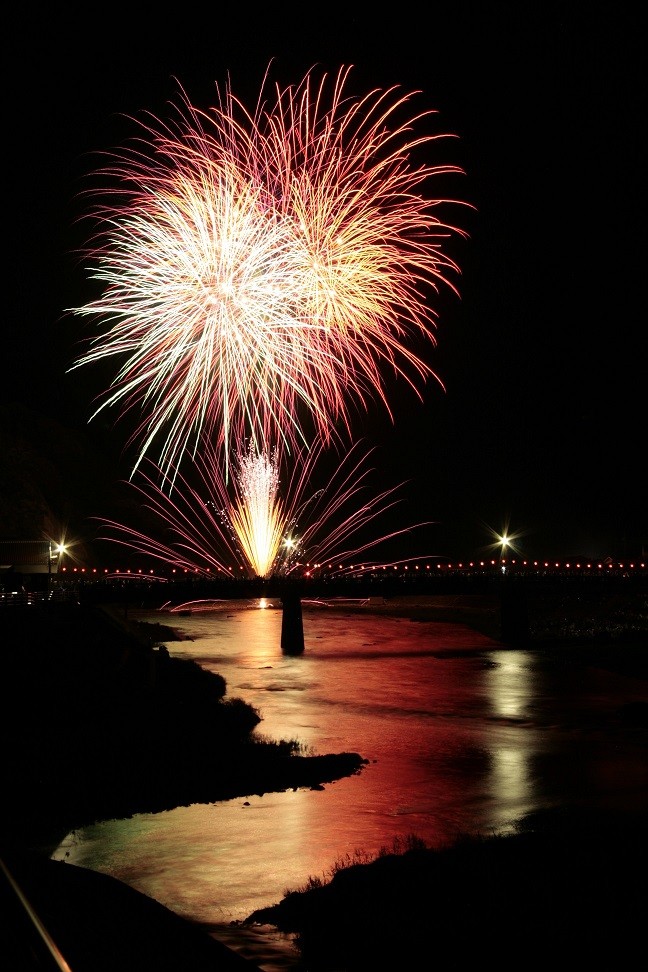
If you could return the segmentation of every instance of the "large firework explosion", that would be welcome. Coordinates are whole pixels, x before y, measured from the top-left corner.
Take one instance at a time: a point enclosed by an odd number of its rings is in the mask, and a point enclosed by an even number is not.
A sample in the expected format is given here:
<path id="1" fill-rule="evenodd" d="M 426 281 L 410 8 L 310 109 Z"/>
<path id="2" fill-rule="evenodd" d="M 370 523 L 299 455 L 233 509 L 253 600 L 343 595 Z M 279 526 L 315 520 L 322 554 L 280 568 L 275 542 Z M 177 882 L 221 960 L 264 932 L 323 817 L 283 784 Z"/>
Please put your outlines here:
<path id="1" fill-rule="evenodd" d="M 183 91 L 169 122 L 146 114 L 133 146 L 111 156 L 99 174 L 108 180 L 90 214 L 99 224 L 87 254 L 90 274 L 101 286 L 101 295 L 70 312 L 98 321 L 99 329 L 73 367 L 114 358 L 117 373 L 93 415 L 108 407 L 138 416 L 130 442 L 138 450 L 133 472 L 151 452 L 167 485 L 174 483 L 184 453 L 196 457 L 205 443 L 221 452 L 226 480 L 237 444 L 249 440 L 297 449 L 351 433 L 350 409 L 377 398 L 389 412 L 383 365 L 405 379 L 414 390 L 435 372 L 412 349 L 417 337 L 434 342 L 436 315 L 429 302 L 430 292 L 459 270 L 443 248 L 446 238 L 463 232 L 438 218 L 448 199 L 428 198 L 424 191 L 431 176 L 461 171 L 453 165 L 412 164 L 441 134 L 412 135 L 433 113 L 409 114 L 411 94 L 375 89 L 363 97 L 347 96 L 349 68 L 342 68 L 334 79 L 324 74 L 319 83 L 311 70 L 298 85 L 269 90 L 267 73 L 254 111 L 250 113 L 228 87 L 207 113 L 194 108 Z"/>
<path id="2" fill-rule="evenodd" d="M 104 520 L 105 539 L 174 567 L 204 576 L 286 577 L 308 572 L 312 575 L 331 560 L 339 573 L 384 542 L 426 524 L 419 524 L 377 536 L 372 528 L 398 502 L 400 485 L 375 493 L 372 488 L 369 459 L 374 450 L 353 445 L 320 489 L 313 486 L 326 447 L 320 442 L 313 450 L 302 449 L 296 457 L 262 451 L 252 444 L 238 453 L 232 480 L 226 484 L 217 454 L 209 449 L 197 455 L 186 474 L 178 470 L 170 470 L 177 488 L 167 491 L 159 467 L 146 459 L 126 486 L 142 506 L 152 512 L 158 528 L 155 537 L 113 520 Z M 286 479 L 280 491 L 282 470 Z M 375 563 L 363 560 L 364 567 Z"/>

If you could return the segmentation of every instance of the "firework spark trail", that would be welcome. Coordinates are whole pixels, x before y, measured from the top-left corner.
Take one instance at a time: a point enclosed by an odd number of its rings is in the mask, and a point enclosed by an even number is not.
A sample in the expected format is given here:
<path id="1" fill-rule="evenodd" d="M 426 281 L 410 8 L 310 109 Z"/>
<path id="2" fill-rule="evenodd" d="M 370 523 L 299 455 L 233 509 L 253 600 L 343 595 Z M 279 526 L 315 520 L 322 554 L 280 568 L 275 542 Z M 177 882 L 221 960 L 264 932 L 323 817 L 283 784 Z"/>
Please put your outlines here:
<path id="1" fill-rule="evenodd" d="M 168 536 L 162 541 L 114 520 L 103 520 L 104 539 L 192 573 L 211 575 L 214 571 L 233 576 L 232 563 L 250 577 L 288 576 L 308 565 L 314 566 L 332 560 L 350 562 L 383 542 L 427 524 L 422 523 L 367 539 L 362 530 L 376 522 L 399 501 L 398 486 L 372 494 L 369 479 L 373 470 L 366 464 L 374 449 L 362 452 L 359 443 L 352 446 L 321 489 L 312 488 L 324 450 L 322 443 L 313 450 L 303 450 L 292 463 L 279 499 L 281 461 L 276 450 L 272 455 L 251 445 L 238 452 L 237 474 L 226 484 L 215 450 L 198 454 L 193 465 L 195 484 L 179 470 L 171 470 L 177 487 L 170 494 L 159 485 L 160 468 L 151 462 L 152 475 L 145 474 L 142 464 L 135 479 L 127 484 L 144 507 L 151 511 Z"/>
<path id="2" fill-rule="evenodd" d="M 97 320 L 103 332 L 92 339 L 72 368 L 115 357 L 118 373 L 92 416 L 111 406 L 142 415 L 130 441 L 139 449 L 135 467 L 154 449 L 165 476 L 206 440 L 222 450 L 226 471 L 233 445 L 250 439 L 264 443 L 282 440 L 287 447 L 300 448 L 313 440 L 329 442 L 343 431 L 351 437 L 350 408 L 376 398 L 389 410 L 381 366 L 386 364 L 414 388 L 435 373 L 410 347 L 417 334 L 434 343 L 435 314 L 427 294 L 459 269 L 442 248 L 448 236 L 466 234 L 436 217 L 439 206 L 453 200 L 427 199 L 422 191 L 429 177 L 461 171 L 455 166 L 411 165 L 411 157 L 444 136 L 410 134 L 432 111 L 397 121 L 411 98 L 393 88 L 353 99 L 345 94 L 350 69 L 340 69 L 329 100 L 327 75 L 317 85 L 310 71 L 297 86 L 277 87 L 268 107 L 264 101 L 267 74 L 252 115 L 227 87 L 217 106 L 203 113 L 192 106 L 184 91 L 172 122 L 147 115 L 134 148 L 115 155 L 100 175 L 119 180 L 119 189 L 93 210 L 100 227 L 88 251 L 91 277 L 103 287 L 101 296 L 70 312 Z"/>
<path id="3" fill-rule="evenodd" d="M 230 508 L 229 519 L 247 562 L 256 576 L 267 577 L 273 570 L 281 544 L 284 539 L 287 525 L 283 510 L 283 502 L 278 498 L 279 472 L 276 454 L 272 456 L 258 451 L 254 445 L 250 444 L 247 452 L 238 455 L 238 498 Z"/>
<path id="4" fill-rule="evenodd" d="M 162 467 L 179 456 L 191 432 L 222 419 L 226 440 L 234 412 L 229 397 L 245 406 L 248 425 L 266 431 L 270 419 L 281 426 L 287 420 L 281 410 L 293 406 L 289 396 L 281 397 L 276 382 L 281 376 L 272 365 L 270 339 L 282 330 L 284 309 L 277 295 L 290 286 L 286 278 L 288 243 L 284 230 L 258 218 L 256 199 L 231 168 L 227 173 L 220 169 L 202 197 L 188 180 L 176 181 L 174 198 L 157 193 L 155 219 L 136 213 L 123 220 L 113 241 L 110 269 L 103 268 L 97 276 L 109 283 L 105 296 L 92 305 L 92 312 L 114 316 L 117 303 L 126 310 L 112 329 L 108 342 L 98 339 L 83 361 L 91 362 L 113 354 L 128 355 L 102 408 L 123 401 L 141 406 L 145 418 L 134 434 L 143 439 L 142 456 L 163 427 L 170 429 L 161 454 Z M 267 354 L 261 345 L 266 334 L 268 338 Z M 213 396 L 220 408 L 213 410 Z"/>

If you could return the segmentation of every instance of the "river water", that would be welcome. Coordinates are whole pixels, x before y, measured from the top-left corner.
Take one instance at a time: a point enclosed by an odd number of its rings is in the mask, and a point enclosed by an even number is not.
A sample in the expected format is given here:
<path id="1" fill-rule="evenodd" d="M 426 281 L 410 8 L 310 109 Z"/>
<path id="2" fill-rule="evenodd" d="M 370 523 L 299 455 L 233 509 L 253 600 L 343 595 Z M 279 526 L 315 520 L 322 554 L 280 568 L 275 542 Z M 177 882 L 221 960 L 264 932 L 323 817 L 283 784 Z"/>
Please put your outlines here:
<path id="1" fill-rule="evenodd" d="M 279 602 L 231 601 L 188 615 L 140 610 L 133 617 L 172 625 L 189 640 L 166 643 L 172 655 L 193 660 L 227 679 L 227 697 L 241 697 L 263 716 L 256 733 L 275 739 L 297 739 L 313 753 L 358 752 L 369 761 L 359 774 L 318 789 L 266 794 L 100 823 L 69 834 L 51 856 L 116 877 L 195 922 L 257 963 L 266 972 L 296 967 L 296 954 L 289 939 L 268 928 L 241 929 L 238 924 L 256 909 L 278 902 L 286 891 L 303 886 L 310 876 L 327 878 L 333 865 L 375 853 L 412 834 L 437 847 L 467 833 L 508 832 L 527 814 L 562 805 L 622 808 L 648 802 L 645 750 L 618 718 L 621 705 L 645 699 L 645 682 L 503 646 L 466 626 L 352 611 L 342 602 L 330 608 L 303 603 L 304 653 L 296 656 L 281 653 L 282 613 Z"/>

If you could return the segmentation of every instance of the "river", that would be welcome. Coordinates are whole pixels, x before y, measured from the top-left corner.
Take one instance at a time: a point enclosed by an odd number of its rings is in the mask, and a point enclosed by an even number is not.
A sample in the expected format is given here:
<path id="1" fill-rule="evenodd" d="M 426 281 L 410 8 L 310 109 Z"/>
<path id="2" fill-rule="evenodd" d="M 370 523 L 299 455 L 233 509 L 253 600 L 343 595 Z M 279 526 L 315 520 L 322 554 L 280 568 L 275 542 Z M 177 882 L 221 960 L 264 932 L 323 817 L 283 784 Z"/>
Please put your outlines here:
<path id="1" fill-rule="evenodd" d="M 257 732 L 273 739 L 297 739 L 312 753 L 358 752 L 369 761 L 359 774 L 323 787 L 262 795 L 103 822 L 69 834 L 51 856 L 113 876 L 194 921 L 253 960 L 266 972 L 296 967 L 291 941 L 268 928 L 242 929 L 238 923 L 256 909 L 273 904 L 313 876 L 327 878 L 336 864 L 372 855 L 413 834 L 434 846 L 448 843 L 465 833 L 511 832 L 525 815 L 560 805 L 621 807 L 647 801 L 645 750 L 618 719 L 622 705 L 645 699 L 645 681 L 502 645 L 465 625 L 354 611 L 343 603 L 330 607 L 303 604 L 304 653 L 288 656 L 280 648 L 282 613 L 279 602 L 223 601 L 209 610 L 183 615 L 147 610 L 134 612 L 136 619 L 169 623 L 188 639 L 166 643 L 173 656 L 192 659 L 227 679 L 227 697 L 240 697 L 257 709 L 263 718 Z"/>

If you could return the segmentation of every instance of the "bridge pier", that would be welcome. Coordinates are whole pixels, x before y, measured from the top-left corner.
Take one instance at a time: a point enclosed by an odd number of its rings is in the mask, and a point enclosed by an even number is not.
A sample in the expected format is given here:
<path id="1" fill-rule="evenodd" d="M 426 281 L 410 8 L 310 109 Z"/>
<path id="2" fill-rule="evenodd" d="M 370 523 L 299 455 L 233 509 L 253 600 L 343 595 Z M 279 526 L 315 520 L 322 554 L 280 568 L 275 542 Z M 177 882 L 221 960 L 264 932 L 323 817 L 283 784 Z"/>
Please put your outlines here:
<path id="1" fill-rule="evenodd" d="M 301 598 L 299 590 L 295 587 L 285 588 L 281 595 L 282 607 L 281 649 L 283 653 L 295 655 L 303 653 L 305 648 L 304 637 Z"/>

